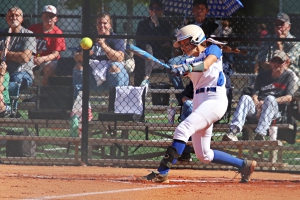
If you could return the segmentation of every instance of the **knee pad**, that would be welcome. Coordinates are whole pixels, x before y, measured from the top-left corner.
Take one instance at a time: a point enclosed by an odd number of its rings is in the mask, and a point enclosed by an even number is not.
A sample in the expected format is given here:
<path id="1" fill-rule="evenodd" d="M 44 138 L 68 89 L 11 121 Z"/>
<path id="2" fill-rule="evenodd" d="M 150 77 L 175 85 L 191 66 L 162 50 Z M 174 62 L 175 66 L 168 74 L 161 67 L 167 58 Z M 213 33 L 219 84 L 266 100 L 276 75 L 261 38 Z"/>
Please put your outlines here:
<path id="1" fill-rule="evenodd" d="M 179 153 L 178 155 L 177 149 L 175 147 L 171 146 L 169 146 L 166 151 L 166 153 L 160 164 L 160 166 L 167 167 L 167 168 L 171 168 L 173 160 L 178 158 L 180 155 Z"/>

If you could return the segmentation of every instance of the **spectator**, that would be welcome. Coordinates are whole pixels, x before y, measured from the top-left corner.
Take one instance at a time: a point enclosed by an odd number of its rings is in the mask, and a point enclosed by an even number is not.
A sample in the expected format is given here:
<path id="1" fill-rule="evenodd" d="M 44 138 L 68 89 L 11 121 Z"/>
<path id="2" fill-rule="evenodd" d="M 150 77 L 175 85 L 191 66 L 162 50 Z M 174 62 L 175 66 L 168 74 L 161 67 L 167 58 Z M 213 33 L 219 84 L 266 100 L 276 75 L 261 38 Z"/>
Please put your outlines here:
<path id="1" fill-rule="evenodd" d="M 228 20 L 224 20 L 220 23 L 222 24 L 222 28 L 221 37 L 228 37 L 232 35 L 233 34 L 232 27 L 231 29 L 230 24 Z"/>
<path id="2" fill-rule="evenodd" d="M 154 36 L 158 37 L 163 36 L 171 36 L 173 30 L 171 25 L 168 21 L 163 18 L 163 5 L 161 0 L 151 0 L 149 6 L 149 17 L 143 20 L 138 23 L 136 35 L 139 36 L 150 36 L 154 37 Z M 165 62 L 172 57 L 171 52 L 172 54 L 172 46 L 171 41 L 153 40 L 140 40 L 136 39 L 136 45 L 141 48 L 152 54 L 157 58 Z M 151 74 L 153 67 L 155 67 L 155 63 L 150 61 L 146 61 L 136 56 L 135 57 L 136 66 L 134 73 L 134 85 L 136 86 L 149 84 L 149 78 Z"/>
<path id="3" fill-rule="evenodd" d="M 89 84 L 91 91 L 100 92 L 109 90 L 110 86 L 124 86 L 129 84 L 129 77 L 127 73 L 123 63 L 124 59 L 125 43 L 123 39 L 103 38 L 96 38 L 93 46 L 90 52 L 90 82 Z M 83 59 L 83 52 L 81 49 L 80 52 L 76 53 L 74 57 L 76 63 L 75 67 L 73 71 L 73 82 L 75 90 L 75 96 L 77 96 L 78 91 L 82 90 L 83 72 L 83 67 L 82 63 Z M 110 15 L 106 13 L 101 13 L 97 15 L 96 26 L 98 35 L 116 35 L 112 32 L 111 19 Z"/>
<path id="4" fill-rule="evenodd" d="M 194 17 L 194 19 L 190 22 L 187 24 L 194 24 L 200 26 L 204 32 L 206 36 L 207 37 L 208 37 L 214 33 L 217 29 L 218 28 L 218 24 L 208 20 L 206 17 L 209 11 L 207 1 L 205 0 L 194 0 L 193 3 L 192 13 Z M 170 73 L 169 77 L 170 81 L 173 85 L 175 89 L 183 89 L 184 85 L 181 77 L 172 75 Z M 177 56 L 178 57 L 173 58 L 168 61 L 168 63 L 172 65 L 184 62 L 184 61 L 189 57 L 185 55 L 181 56 L 178 56 L 180 54 L 177 54 Z M 182 94 L 175 94 L 176 98 L 179 104 L 180 106 L 181 104 Z M 177 53 L 179 51 L 181 52 L 181 50 L 177 49 Z"/>
<path id="5" fill-rule="evenodd" d="M 43 77 L 40 85 L 48 85 L 48 78 L 55 75 L 55 70 L 57 66 L 57 63 L 60 58 L 60 52 L 66 50 L 65 38 L 51 37 L 37 37 L 37 53 L 34 59 L 35 68 L 39 67 L 39 71 L 43 71 Z M 54 6 L 50 5 L 46 5 L 43 9 L 42 17 L 42 23 L 31 25 L 28 29 L 37 34 L 64 34 L 55 24 L 58 19 L 57 14 L 57 10 Z"/>
<path id="6" fill-rule="evenodd" d="M 10 115 L 11 113 L 10 100 L 8 91 L 9 79 L 9 73 L 5 71 L 7 67 L 6 63 L 1 61 L 0 68 L 0 118 L 2 118 Z"/>
<path id="7" fill-rule="evenodd" d="M 257 36 L 260 38 L 265 38 L 268 34 L 268 32 L 266 24 L 262 23 L 258 24 L 257 25 Z M 256 43 L 258 44 L 256 45 L 260 46 L 262 42 L 260 41 Z"/>
<path id="8" fill-rule="evenodd" d="M 268 34 L 268 32 L 266 24 L 262 23 L 260 24 L 258 24 L 257 27 L 257 31 L 259 38 L 265 38 Z M 260 42 L 257 44 L 259 45 L 262 43 Z"/>
<path id="9" fill-rule="evenodd" d="M 256 74 L 262 71 L 270 69 L 270 65 L 268 61 L 269 61 L 270 57 L 275 50 L 280 50 L 285 51 L 289 58 L 288 60 L 290 63 L 289 68 L 294 72 L 295 80 L 298 86 L 298 80 L 300 75 L 299 68 L 300 43 L 296 41 L 279 41 L 275 42 L 262 42 L 262 43 L 258 51 L 257 60 L 254 71 Z M 279 13 L 276 18 L 274 22 L 274 28 L 275 34 L 266 36 L 266 38 L 295 38 L 290 32 L 291 26 L 290 19 L 288 15 L 284 13 Z"/>
<path id="10" fill-rule="evenodd" d="M 21 84 L 20 89 L 22 90 L 32 85 L 33 79 L 34 78 L 32 70 L 34 66 L 33 56 L 36 52 L 36 40 L 34 37 L 22 36 L 12 36 L 7 54 L 6 61 L 7 67 L 7 71 L 10 75 L 10 82 L 17 82 Z M 8 11 L 6 15 L 6 21 L 8 25 L 12 30 L 12 33 L 24 33 L 29 34 L 33 32 L 21 26 L 21 24 L 23 21 L 23 12 L 20 8 L 16 7 L 11 7 Z M 3 49 L 3 41 L 0 48 Z M 6 29 L 5 32 L 8 32 L 8 29 Z"/>
<path id="11" fill-rule="evenodd" d="M 238 141 L 236 134 L 242 131 L 247 116 L 258 118 L 258 124 L 255 130 L 256 135 L 254 140 L 265 140 L 265 137 L 273 119 L 280 118 L 280 113 L 279 108 L 281 103 L 282 104 L 291 102 L 293 96 L 295 92 L 294 88 L 295 82 L 292 72 L 286 69 L 289 62 L 288 57 L 286 53 L 280 50 L 275 50 L 270 61 L 271 70 L 266 71 L 259 74 L 256 79 L 253 92 L 252 97 L 248 95 L 243 95 L 240 99 L 238 103 L 237 107 L 230 125 L 230 129 L 223 137 L 222 141 Z"/>

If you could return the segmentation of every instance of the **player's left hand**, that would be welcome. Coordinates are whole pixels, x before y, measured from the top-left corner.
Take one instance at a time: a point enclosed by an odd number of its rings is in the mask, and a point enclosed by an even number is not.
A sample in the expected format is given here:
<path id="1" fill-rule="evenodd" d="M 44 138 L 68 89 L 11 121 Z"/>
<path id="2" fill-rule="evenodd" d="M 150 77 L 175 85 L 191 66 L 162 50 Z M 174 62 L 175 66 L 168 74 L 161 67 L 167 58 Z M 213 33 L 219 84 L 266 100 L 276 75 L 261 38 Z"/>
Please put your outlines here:
<path id="1" fill-rule="evenodd" d="M 187 68 L 182 65 L 173 65 L 171 69 L 170 73 L 177 76 L 184 76 L 186 74 L 187 70 L 186 70 Z"/>

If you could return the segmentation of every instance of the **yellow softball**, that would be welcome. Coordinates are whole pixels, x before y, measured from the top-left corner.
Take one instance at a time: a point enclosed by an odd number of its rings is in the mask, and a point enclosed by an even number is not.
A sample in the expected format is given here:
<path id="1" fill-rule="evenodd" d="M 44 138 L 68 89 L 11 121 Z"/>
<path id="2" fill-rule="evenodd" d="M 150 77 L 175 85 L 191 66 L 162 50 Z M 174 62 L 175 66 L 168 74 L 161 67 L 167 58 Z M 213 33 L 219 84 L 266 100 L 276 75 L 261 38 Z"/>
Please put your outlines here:
<path id="1" fill-rule="evenodd" d="M 88 37 L 85 37 L 81 40 L 80 45 L 82 48 L 82 49 L 87 50 L 91 48 L 93 44 L 92 40 Z"/>

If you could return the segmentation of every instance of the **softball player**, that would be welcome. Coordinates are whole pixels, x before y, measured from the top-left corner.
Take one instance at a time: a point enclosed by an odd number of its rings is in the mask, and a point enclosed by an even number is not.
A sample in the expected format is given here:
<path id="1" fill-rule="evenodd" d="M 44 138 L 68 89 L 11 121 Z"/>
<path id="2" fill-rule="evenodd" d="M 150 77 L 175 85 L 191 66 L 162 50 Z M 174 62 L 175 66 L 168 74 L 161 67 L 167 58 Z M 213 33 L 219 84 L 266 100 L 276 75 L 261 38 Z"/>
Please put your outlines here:
<path id="1" fill-rule="evenodd" d="M 198 159 L 205 163 L 216 163 L 226 165 L 230 165 L 238 168 L 241 175 L 241 182 L 248 182 L 258 162 L 249 160 L 243 160 L 221 151 L 211 149 L 210 145 L 213 127 L 213 123 L 217 121 L 223 116 L 226 111 L 228 102 L 226 94 L 225 82 L 226 80 L 222 68 L 222 52 L 216 41 L 211 45 L 206 48 L 206 39 L 203 31 L 198 25 L 187 25 L 179 30 L 177 34 L 177 41 L 172 45 L 176 48 L 180 47 L 187 56 L 194 56 L 186 60 L 184 65 L 171 66 L 171 73 L 182 76 L 188 76 L 193 83 L 194 91 L 193 106 L 193 112 L 183 121 L 179 124 L 175 131 L 172 145 L 167 148 L 166 153 L 159 166 L 158 170 L 140 178 L 137 180 L 148 180 L 153 182 L 168 183 L 168 173 L 172 164 L 176 163 L 177 159 L 182 153 L 190 136 L 191 136 L 195 153 Z"/>

